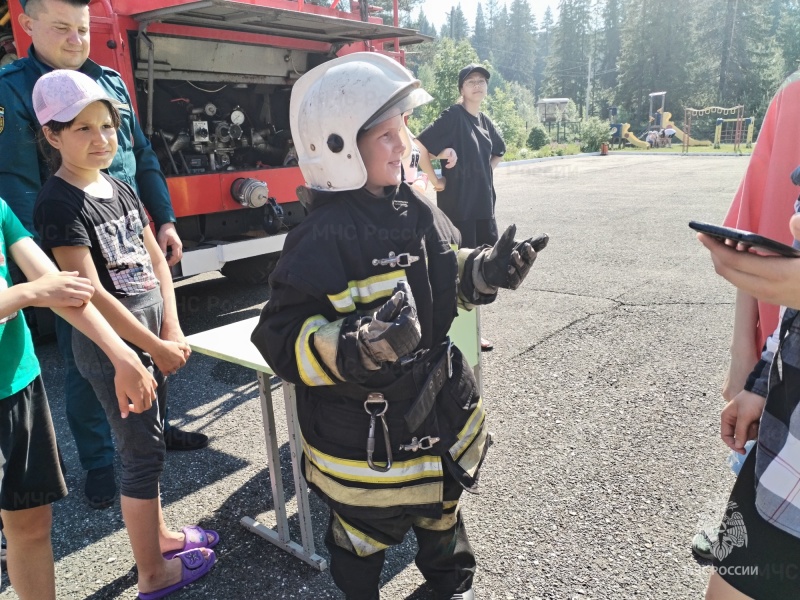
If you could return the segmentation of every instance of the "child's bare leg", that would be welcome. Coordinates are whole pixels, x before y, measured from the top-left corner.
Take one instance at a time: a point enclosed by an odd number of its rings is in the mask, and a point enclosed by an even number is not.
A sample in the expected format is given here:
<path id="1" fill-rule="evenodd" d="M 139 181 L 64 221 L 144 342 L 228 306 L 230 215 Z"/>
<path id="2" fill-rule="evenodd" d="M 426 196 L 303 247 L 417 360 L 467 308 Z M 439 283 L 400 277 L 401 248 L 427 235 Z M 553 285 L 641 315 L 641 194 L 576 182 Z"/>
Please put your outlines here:
<path id="1" fill-rule="evenodd" d="M 7 569 L 12 586 L 21 600 L 56 600 L 55 587 L 54 560 L 51 541 L 52 511 L 51 504 L 29 509 L 14 511 L 2 510 L 3 532 L 7 539 Z"/>
<path id="2" fill-rule="evenodd" d="M 711 575 L 705 597 L 705 600 L 751 600 L 750 597 L 743 594 L 734 588 L 724 580 L 721 576 L 715 572 Z"/>
<path id="3" fill-rule="evenodd" d="M 169 586 L 179 582 L 182 577 L 182 563 L 178 560 L 168 561 L 163 558 L 160 546 L 160 540 L 163 523 L 159 497 L 147 500 L 136 499 L 121 495 L 121 508 L 139 574 L 138 588 L 140 592 L 152 592 Z"/>
<path id="4" fill-rule="evenodd" d="M 167 526 L 164 519 L 161 503 L 159 501 L 158 506 L 159 530 L 159 540 L 161 551 L 161 553 L 181 549 L 184 547 L 185 536 L 183 533 L 170 530 Z"/>

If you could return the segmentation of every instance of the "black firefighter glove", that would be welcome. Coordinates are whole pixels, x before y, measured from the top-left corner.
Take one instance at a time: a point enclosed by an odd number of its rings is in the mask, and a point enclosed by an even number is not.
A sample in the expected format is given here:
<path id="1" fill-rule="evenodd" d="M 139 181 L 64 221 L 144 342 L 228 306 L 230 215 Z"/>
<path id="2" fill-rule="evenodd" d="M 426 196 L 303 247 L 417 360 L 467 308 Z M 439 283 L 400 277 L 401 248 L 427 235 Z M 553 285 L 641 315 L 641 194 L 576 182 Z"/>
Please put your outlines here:
<path id="1" fill-rule="evenodd" d="M 421 328 L 418 320 L 414 297 L 406 281 L 399 281 L 391 298 L 376 311 L 371 319 L 365 318 L 359 328 L 358 339 L 362 363 L 364 367 L 370 370 L 378 370 L 383 363 L 392 363 L 414 351 L 421 338 Z"/>
<path id="2" fill-rule="evenodd" d="M 502 288 L 516 290 L 525 278 L 530 270 L 538 252 L 545 248 L 549 240 L 549 236 L 545 234 L 519 242 L 515 241 L 516 225 L 512 224 L 506 230 L 482 262 L 480 270 L 482 278 L 486 285 L 492 288 Z"/>

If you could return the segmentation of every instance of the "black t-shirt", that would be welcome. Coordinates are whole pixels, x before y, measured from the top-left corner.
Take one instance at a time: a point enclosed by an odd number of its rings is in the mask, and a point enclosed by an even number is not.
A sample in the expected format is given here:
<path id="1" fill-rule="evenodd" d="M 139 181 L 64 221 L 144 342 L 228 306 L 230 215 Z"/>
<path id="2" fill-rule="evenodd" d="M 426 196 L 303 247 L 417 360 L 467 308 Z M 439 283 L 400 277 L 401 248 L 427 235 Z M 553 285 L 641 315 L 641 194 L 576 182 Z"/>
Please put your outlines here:
<path id="1" fill-rule="evenodd" d="M 50 177 L 40 191 L 34 210 L 34 223 L 40 237 L 42 248 L 52 255 L 51 249 L 64 246 L 88 246 L 102 286 L 116 297 L 135 296 L 155 289 L 158 284 L 149 255 L 144 245 L 143 236 L 144 228 L 150 223 L 144 208 L 135 192 L 129 185 L 110 176 L 103 174 L 113 187 L 113 196 L 107 199 L 94 197 L 56 176 Z"/>
<path id="2" fill-rule="evenodd" d="M 455 167 L 441 171 L 447 180 L 445 190 L 437 193 L 437 205 L 451 220 L 491 219 L 494 215 L 494 205 L 496 197 L 493 185 L 493 172 L 490 162 L 492 156 L 502 156 L 507 148 L 490 119 L 481 112 L 477 117 L 471 114 L 459 103 L 447 109 L 417 137 L 432 155 L 437 155 L 446 148 L 451 147 L 455 149 L 458 159 Z"/>

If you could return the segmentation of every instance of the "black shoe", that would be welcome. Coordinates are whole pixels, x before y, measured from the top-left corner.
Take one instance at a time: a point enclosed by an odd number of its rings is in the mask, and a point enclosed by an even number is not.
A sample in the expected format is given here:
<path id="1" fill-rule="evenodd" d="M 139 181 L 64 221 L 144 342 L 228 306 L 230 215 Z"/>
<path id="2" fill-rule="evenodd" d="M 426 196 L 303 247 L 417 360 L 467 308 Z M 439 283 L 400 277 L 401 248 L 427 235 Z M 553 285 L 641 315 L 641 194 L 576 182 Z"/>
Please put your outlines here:
<path id="1" fill-rule="evenodd" d="M 164 435 L 164 439 L 167 450 L 178 451 L 188 451 L 201 449 L 207 447 L 209 443 L 209 438 L 205 434 L 193 432 L 185 431 L 173 426 L 165 430 Z"/>
<path id="2" fill-rule="evenodd" d="M 104 509 L 110 507 L 114 502 L 117 492 L 117 488 L 115 478 L 114 466 L 110 465 L 105 467 L 88 470 L 85 486 L 85 493 L 88 503 L 92 508 L 99 509 Z"/>
<path id="3" fill-rule="evenodd" d="M 0 545 L 0 566 L 3 571 L 7 571 L 7 555 L 6 540 L 3 535 Z"/>

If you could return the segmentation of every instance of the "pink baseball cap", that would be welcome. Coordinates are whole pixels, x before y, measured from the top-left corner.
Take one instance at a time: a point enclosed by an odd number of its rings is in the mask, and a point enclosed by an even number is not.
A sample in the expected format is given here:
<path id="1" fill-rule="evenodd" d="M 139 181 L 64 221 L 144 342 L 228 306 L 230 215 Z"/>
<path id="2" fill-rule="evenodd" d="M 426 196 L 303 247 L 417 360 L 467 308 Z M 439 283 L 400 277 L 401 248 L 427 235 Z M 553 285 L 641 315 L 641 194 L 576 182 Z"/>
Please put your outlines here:
<path id="1" fill-rule="evenodd" d="M 32 100 L 35 113 L 39 123 L 43 126 L 52 121 L 64 123 L 71 121 L 87 106 L 97 101 L 105 100 L 117 107 L 123 106 L 119 101 L 109 96 L 95 80 L 78 71 L 61 69 L 50 72 L 38 79 L 34 87 Z"/>

